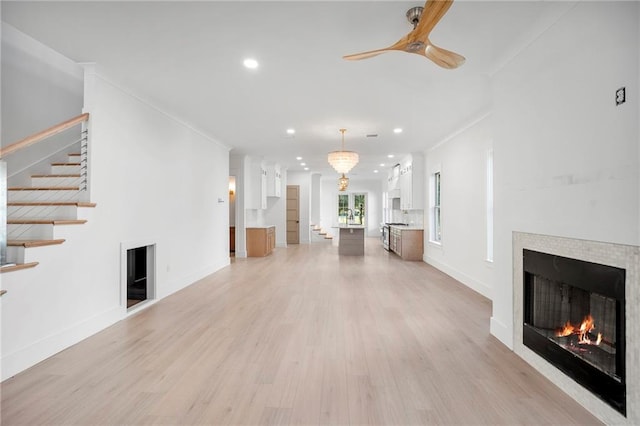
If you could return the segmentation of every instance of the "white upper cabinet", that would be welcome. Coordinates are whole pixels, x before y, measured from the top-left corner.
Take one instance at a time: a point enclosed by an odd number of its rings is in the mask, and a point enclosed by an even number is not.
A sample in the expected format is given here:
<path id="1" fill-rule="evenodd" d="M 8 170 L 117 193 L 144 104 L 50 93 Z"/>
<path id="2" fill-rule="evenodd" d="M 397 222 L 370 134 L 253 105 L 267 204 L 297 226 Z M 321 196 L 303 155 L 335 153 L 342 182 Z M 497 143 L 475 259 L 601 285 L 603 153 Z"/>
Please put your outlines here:
<path id="1" fill-rule="evenodd" d="M 400 164 L 399 171 L 398 186 L 400 190 L 400 210 L 424 209 L 424 167 L 422 154 L 411 154 L 403 159 Z"/>
<path id="2" fill-rule="evenodd" d="M 260 201 L 261 209 L 266 209 L 267 207 L 267 170 L 261 165 L 260 171 L 261 175 L 260 182 L 261 188 Z"/>
<path id="3" fill-rule="evenodd" d="M 267 197 L 281 197 L 281 168 L 279 164 L 269 164 L 266 168 L 267 175 L 266 176 L 267 190 L 266 188 Z"/>
<path id="4" fill-rule="evenodd" d="M 399 188 L 400 165 L 396 165 L 390 170 L 387 181 L 388 185 L 387 186 L 387 192 L 391 192 Z"/>

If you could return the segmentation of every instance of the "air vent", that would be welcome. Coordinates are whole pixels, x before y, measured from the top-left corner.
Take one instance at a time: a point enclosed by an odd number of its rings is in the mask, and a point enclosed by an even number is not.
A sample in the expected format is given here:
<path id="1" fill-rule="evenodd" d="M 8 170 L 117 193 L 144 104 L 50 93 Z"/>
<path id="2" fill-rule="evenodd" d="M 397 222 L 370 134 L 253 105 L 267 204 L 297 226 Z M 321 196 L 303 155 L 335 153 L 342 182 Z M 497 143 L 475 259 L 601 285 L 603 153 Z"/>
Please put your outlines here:
<path id="1" fill-rule="evenodd" d="M 369 138 L 374 138 L 378 137 L 378 134 L 367 134 L 366 137 Z"/>

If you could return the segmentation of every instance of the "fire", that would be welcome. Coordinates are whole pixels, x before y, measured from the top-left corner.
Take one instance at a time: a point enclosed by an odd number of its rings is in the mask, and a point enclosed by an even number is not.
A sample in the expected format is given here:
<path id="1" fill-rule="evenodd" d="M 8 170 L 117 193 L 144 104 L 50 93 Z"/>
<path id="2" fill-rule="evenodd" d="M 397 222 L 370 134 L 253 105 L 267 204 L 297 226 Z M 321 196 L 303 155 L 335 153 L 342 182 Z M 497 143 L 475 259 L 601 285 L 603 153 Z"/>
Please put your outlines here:
<path id="1" fill-rule="evenodd" d="M 578 344 L 592 344 L 599 345 L 602 340 L 602 334 L 600 333 L 597 334 L 597 338 L 595 342 L 592 341 L 589 335 L 590 332 L 595 329 L 594 321 L 592 316 L 588 314 L 583 320 L 579 327 L 575 326 L 568 321 L 566 323 L 563 327 L 556 332 L 556 337 L 564 337 L 569 336 L 576 333 L 579 337 Z"/>
<path id="2" fill-rule="evenodd" d="M 556 336 L 561 337 L 565 337 L 570 335 L 574 333 L 575 329 L 575 328 L 568 320 L 561 330 L 557 331 Z"/>

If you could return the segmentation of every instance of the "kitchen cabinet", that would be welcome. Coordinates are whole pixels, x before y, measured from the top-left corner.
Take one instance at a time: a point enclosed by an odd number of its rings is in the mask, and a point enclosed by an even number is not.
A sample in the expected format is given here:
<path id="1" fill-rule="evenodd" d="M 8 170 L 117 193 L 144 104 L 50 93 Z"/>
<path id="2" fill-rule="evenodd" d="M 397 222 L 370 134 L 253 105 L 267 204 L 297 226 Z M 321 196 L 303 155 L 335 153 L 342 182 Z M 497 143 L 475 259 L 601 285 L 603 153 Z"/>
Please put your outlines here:
<path id="1" fill-rule="evenodd" d="M 252 227 L 246 228 L 247 257 L 263 257 L 271 254 L 275 246 L 275 226 L 270 226 L 268 227 Z"/>
<path id="2" fill-rule="evenodd" d="M 391 226 L 390 229 L 389 246 L 390 250 L 398 255 L 405 260 L 422 260 L 423 256 L 423 239 L 424 231 L 421 229 L 403 229 L 403 227 L 397 226 Z"/>
<path id="3" fill-rule="evenodd" d="M 364 227 L 340 227 L 339 232 L 339 244 L 338 251 L 339 255 L 358 256 L 364 256 Z"/>
<path id="4" fill-rule="evenodd" d="M 266 173 L 267 191 L 267 197 L 275 197 L 279 198 L 281 195 L 281 187 L 282 181 L 281 168 L 279 164 L 269 164 L 266 169 L 267 175 Z"/>
<path id="5" fill-rule="evenodd" d="M 400 192 L 400 210 L 424 209 L 424 171 L 423 157 L 419 154 L 412 154 L 401 161 L 399 172 L 398 185 Z"/>
<path id="6" fill-rule="evenodd" d="M 397 164 L 390 170 L 387 181 L 387 192 L 392 193 L 397 190 L 399 191 L 398 184 L 398 182 L 400 174 L 400 164 Z"/>

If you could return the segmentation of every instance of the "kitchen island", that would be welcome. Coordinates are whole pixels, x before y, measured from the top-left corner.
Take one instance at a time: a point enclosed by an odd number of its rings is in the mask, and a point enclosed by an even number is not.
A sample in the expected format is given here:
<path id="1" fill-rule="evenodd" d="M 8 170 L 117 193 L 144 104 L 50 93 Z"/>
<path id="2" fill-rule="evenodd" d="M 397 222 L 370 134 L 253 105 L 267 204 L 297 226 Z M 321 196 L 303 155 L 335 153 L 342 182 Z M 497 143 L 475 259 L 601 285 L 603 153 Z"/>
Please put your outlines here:
<path id="1" fill-rule="evenodd" d="M 354 256 L 364 256 L 364 244 L 365 226 L 361 225 L 343 225 L 336 228 L 339 228 L 338 247 L 338 251 L 339 255 Z"/>

